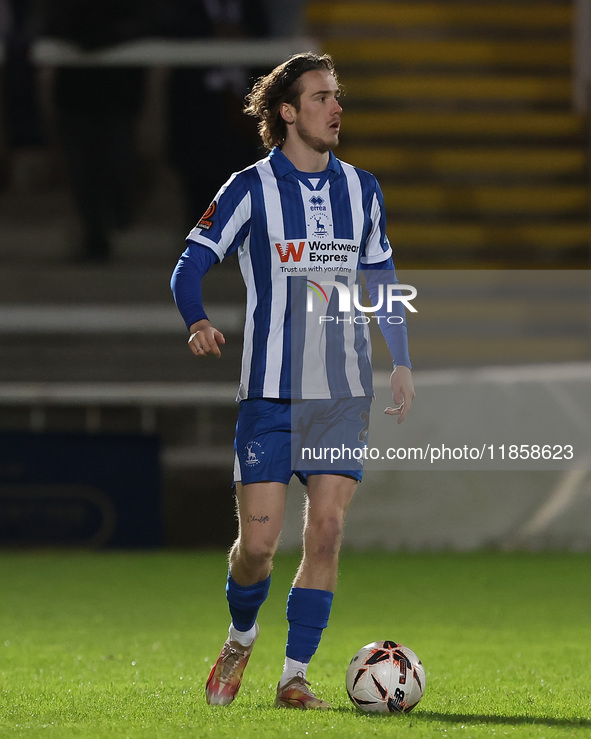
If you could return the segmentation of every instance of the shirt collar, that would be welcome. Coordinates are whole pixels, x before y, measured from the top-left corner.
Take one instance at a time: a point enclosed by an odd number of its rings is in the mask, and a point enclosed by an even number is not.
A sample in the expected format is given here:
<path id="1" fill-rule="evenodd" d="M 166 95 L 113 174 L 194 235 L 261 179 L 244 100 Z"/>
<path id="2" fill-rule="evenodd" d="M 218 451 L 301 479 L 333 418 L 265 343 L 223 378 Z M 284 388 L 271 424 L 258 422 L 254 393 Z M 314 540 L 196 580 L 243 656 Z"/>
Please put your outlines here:
<path id="1" fill-rule="evenodd" d="M 290 174 L 295 174 L 297 171 L 293 164 L 283 153 L 277 146 L 271 150 L 269 157 L 277 177 L 284 177 Z M 342 169 L 338 160 L 331 150 L 329 153 L 329 160 L 326 171 L 328 171 L 330 177 L 342 175 Z M 317 174 L 321 176 L 322 172 Z"/>

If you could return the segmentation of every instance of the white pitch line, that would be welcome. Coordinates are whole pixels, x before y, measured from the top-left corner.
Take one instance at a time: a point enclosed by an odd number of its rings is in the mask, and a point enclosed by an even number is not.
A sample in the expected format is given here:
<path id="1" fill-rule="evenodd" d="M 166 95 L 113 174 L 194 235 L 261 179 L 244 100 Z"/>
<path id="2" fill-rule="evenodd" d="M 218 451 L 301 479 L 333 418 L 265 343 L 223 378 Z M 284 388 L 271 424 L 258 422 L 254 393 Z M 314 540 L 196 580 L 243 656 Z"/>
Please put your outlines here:
<path id="1" fill-rule="evenodd" d="M 569 470 L 565 472 L 554 489 L 546 500 L 533 516 L 521 529 L 518 533 L 517 538 L 528 538 L 541 533 L 549 527 L 552 522 L 565 510 L 570 506 L 577 495 L 581 484 L 588 473 L 589 455 L 583 460 L 585 469 Z"/>

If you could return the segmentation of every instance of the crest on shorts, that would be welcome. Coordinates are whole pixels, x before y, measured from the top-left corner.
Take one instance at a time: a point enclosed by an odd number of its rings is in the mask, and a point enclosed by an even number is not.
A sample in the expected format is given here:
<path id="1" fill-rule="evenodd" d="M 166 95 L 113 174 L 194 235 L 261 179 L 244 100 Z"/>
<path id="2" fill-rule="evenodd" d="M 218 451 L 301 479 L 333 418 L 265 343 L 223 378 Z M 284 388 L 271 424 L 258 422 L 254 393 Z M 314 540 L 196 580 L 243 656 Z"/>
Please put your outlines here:
<path id="1" fill-rule="evenodd" d="M 262 450 L 261 444 L 255 441 L 249 441 L 245 446 L 246 453 L 245 464 L 250 467 L 253 467 L 257 465 L 262 461 L 260 457 L 265 453 Z"/>

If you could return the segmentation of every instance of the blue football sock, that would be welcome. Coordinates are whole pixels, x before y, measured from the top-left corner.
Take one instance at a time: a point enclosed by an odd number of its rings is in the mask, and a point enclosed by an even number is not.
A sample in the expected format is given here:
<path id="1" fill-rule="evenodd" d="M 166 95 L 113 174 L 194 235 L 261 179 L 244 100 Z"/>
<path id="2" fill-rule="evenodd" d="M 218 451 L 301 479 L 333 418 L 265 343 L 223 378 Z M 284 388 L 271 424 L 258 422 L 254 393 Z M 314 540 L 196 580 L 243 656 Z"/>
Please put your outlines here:
<path id="1" fill-rule="evenodd" d="M 327 626 L 333 599 L 333 593 L 329 591 L 292 587 L 288 598 L 287 609 L 287 619 L 289 623 L 286 653 L 288 658 L 305 663 L 309 662 L 316 651 L 320 642 L 323 630 Z"/>
<path id="2" fill-rule="evenodd" d="M 270 588 L 271 575 L 265 580 L 249 586 L 242 586 L 235 582 L 229 573 L 226 588 L 226 595 L 228 602 L 233 625 L 239 631 L 247 631 L 252 628 L 256 620 L 260 608 L 266 599 Z"/>

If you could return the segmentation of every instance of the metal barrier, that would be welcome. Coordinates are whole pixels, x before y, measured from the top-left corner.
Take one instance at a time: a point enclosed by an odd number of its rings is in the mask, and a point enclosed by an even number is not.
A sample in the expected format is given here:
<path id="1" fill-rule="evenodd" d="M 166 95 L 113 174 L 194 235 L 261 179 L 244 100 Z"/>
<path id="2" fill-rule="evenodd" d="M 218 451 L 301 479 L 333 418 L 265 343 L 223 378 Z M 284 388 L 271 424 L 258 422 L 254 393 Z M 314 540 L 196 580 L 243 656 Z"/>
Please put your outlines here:
<path id="1" fill-rule="evenodd" d="M 0 384 L 0 406 L 19 407 L 29 409 L 29 431 L 42 432 L 47 430 L 47 410 L 52 407 L 73 408 L 83 409 L 85 414 L 84 432 L 97 433 L 102 430 L 102 410 L 110 408 L 134 408 L 140 411 L 140 433 L 152 434 L 157 431 L 156 411 L 160 408 L 194 408 L 197 418 L 197 434 L 193 444 L 187 446 L 163 447 L 163 465 L 176 468 L 191 466 L 232 466 L 233 456 L 230 438 L 227 446 L 213 446 L 211 442 L 214 420 L 212 411 L 214 407 L 235 405 L 237 387 L 234 383 L 56 383 L 29 383 L 5 382 Z"/>
<path id="2" fill-rule="evenodd" d="M 161 38 L 139 40 L 92 52 L 82 51 L 75 45 L 58 39 L 43 38 L 31 44 L 31 60 L 39 66 L 240 66 L 252 67 L 274 65 L 283 61 L 291 55 L 303 51 L 319 51 L 318 42 L 310 37 L 287 37 L 281 38 L 246 40 L 223 39 L 209 40 L 184 40 Z M 0 64 L 4 58 L 4 48 L 0 44 Z"/>

